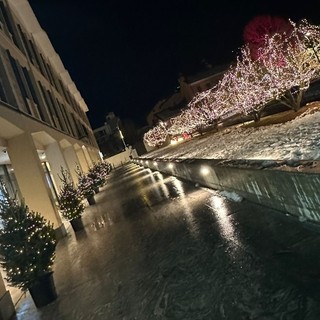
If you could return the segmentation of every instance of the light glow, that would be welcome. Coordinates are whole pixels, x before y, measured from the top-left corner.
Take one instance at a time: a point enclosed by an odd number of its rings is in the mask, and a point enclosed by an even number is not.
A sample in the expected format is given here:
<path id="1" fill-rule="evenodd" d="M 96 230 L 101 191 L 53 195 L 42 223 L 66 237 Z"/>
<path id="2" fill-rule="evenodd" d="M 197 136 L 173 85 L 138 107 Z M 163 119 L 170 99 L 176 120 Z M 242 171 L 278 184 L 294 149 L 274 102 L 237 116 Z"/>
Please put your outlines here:
<path id="1" fill-rule="evenodd" d="M 209 168 L 207 167 L 201 167 L 200 172 L 203 176 L 205 176 L 209 174 L 210 172 Z"/>

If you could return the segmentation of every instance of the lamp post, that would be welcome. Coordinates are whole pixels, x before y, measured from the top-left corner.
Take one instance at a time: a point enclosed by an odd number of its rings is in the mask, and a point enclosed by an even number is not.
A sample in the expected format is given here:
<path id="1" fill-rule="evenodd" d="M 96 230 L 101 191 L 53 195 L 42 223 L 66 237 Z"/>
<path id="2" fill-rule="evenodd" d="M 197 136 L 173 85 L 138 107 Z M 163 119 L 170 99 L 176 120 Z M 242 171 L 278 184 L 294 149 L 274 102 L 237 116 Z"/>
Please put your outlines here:
<path id="1" fill-rule="evenodd" d="M 120 130 L 119 126 L 117 126 L 117 130 L 119 131 L 120 138 L 122 142 L 125 149 L 126 151 L 127 147 L 126 144 L 124 140 L 124 137 L 121 130 Z"/>

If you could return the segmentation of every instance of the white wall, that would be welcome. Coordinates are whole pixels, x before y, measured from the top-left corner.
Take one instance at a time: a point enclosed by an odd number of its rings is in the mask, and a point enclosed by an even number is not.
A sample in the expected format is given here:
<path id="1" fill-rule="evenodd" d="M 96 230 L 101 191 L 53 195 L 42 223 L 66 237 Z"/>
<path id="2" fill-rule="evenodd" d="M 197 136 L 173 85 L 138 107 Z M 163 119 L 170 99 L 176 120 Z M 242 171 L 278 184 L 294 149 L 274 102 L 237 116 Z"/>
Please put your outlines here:
<path id="1" fill-rule="evenodd" d="M 130 156 L 131 154 L 132 158 L 138 157 L 136 150 L 130 147 L 125 150 L 127 151 L 122 152 L 106 159 L 104 160 L 111 164 L 113 168 L 115 168 L 122 165 L 130 160 Z"/>

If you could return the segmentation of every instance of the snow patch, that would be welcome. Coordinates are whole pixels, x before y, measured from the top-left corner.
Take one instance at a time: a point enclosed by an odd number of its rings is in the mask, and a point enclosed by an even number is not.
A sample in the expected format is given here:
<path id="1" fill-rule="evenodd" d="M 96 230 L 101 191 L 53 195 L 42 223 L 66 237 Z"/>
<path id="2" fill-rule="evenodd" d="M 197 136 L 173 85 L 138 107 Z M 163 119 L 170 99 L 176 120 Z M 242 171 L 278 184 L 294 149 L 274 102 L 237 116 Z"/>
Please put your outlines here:
<path id="1" fill-rule="evenodd" d="M 236 193 L 234 192 L 224 191 L 220 191 L 219 194 L 225 198 L 234 202 L 241 202 L 243 199 L 243 197 L 242 197 Z"/>
<path id="2" fill-rule="evenodd" d="M 222 130 L 216 133 L 201 137 L 197 137 L 193 139 L 176 146 L 168 146 L 151 152 L 145 155 L 146 158 L 179 158 L 184 159 L 191 158 L 241 160 L 290 160 L 295 162 L 305 160 L 320 160 L 320 112 L 317 110 L 312 113 L 297 118 L 288 122 L 255 128 L 248 128 L 239 126 L 229 127 Z"/>

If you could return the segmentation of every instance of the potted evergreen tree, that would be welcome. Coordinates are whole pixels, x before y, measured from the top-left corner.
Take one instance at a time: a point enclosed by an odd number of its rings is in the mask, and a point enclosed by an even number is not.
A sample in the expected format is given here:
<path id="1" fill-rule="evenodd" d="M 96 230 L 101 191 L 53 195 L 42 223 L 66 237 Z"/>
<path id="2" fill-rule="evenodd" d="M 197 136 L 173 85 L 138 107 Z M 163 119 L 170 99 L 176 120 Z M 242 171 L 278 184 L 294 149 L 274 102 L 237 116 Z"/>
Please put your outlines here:
<path id="1" fill-rule="evenodd" d="M 29 210 L 28 206 L 22 201 L 11 199 L 3 182 L 0 179 L 0 193 L 2 196 L 0 199 L 0 217 L 1 221 L 0 236 L 0 263 L 6 274 L 6 279 L 10 285 L 17 287 L 25 291 L 29 290 L 35 304 L 39 308 L 50 303 L 56 299 L 57 295 L 54 283 L 52 266 L 54 262 L 56 245 L 56 240 L 54 228 L 40 213 Z"/>
<path id="2" fill-rule="evenodd" d="M 80 190 L 76 188 L 74 184 L 68 171 L 62 168 L 61 169 L 61 174 L 60 179 L 63 183 L 60 189 L 60 192 L 58 196 L 59 208 L 63 215 L 71 224 L 74 231 L 76 232 L 83 229 L 84 227 L 82 220 L 82 215 L 84 211 L 84 206 L 82 202 L 83 198 Z"/>
<path id="3" fill-rule="evenodd" d="M 95 200 L 94 195 L 95 193 L 94 188 L 95 190 L 95 185 L 94 181 L 88 174 L 84 174 L 84 173 L 78 170 L 77 172 L 78 178 L 78 187 L 81 194 L 84 198 L 86 198 L 89 204 L 89 205 L 93 205 L 96 203 Z"/>
<path id="4" fill-rule="evenodd" d="M 105 161 L 102 161 L 95 164 L 96 169 L 99 173 L 104 179 L 106 183 L 106 181 L 107 175 L 111 172 L 112 168 L 111 164 Z"/>
<path id="5" fill-rule="evenodd" d="M 103 186 L 106 180 L 106 179 L 101 169 L 103 168 L 98 164 L 96 163 L 89 169 L 88 176 L 89 177 L 93 180 L 95 194 L 99 192 L 99 188 Z"/>

